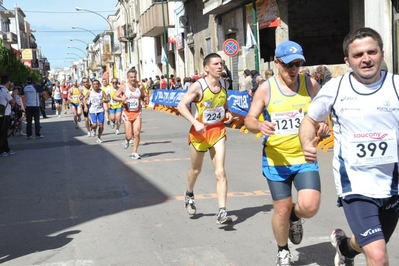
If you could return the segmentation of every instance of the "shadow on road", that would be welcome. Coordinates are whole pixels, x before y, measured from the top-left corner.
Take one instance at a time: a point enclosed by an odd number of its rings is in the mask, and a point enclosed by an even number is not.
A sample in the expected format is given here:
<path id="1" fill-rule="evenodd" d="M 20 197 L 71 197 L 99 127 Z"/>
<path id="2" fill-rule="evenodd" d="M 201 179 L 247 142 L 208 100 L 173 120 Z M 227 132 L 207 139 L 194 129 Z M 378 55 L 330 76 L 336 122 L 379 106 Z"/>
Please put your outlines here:
<path id="1" fill-rule="evenodd" d="M 82 130 L 74 128 L 70 121 L 46 121 L 45 127 L 45 138 L 38 140 L 34 139 L 28 140 L 24 136 L 10 140 L 10 146 L 18 153 L 0 161 L 1 172 L 0 177 L 0 264 L 36 252 L 61 248 L 72 241 L 75 234 L 85 233 L 78 230 L 68 230 L 68 228 L 99 218 L 133 209 L 146 207 L 165 202 L 167 198 L 165 194 L 131 168 L 100 145 L 95 144 L 95 138 L 89 139 L 89 144 L 82 141 L 87 138 Z M 123 150 L 122 146 L 113 148 Z M 157 156 L 152 154 L 148 156 Z"/>

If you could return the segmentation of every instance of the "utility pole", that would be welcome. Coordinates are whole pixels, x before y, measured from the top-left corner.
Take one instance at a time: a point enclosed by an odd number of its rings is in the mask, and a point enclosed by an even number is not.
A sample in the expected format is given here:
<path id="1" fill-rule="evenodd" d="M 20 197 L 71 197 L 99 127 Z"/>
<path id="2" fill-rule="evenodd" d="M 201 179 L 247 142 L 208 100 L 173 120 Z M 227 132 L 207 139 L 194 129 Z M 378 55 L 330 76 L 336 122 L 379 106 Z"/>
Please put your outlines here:
<path id="1" fill-rule="evenodd" d="M 166 68 L 166 75 L 168 89 L 169 87 L 169 61 L 168 54 L 166 49 L 167 45 L 167 34 L 165 22 L 165 17 L 164 4 L 164 0 L 161 1 L 162 7 L 162 11 L 163 27 L 164 43 L 163 41 L 164 47 L 163 47 L 165 55 L 167 59 Z"/>
<path id="2" fill-rule="evenodd" d="M 19 57 L 20 60 L 21 58 L 21 39 L 20 35 L 19 20 L 19 13 L 18 8 L 16 3 L 14 4 L 15 16 L 16 31 L 17 37 L 17 46 Z"/>
<path id="3" fill-rule="evenodd" d="M 256 45 L 254 46 L 255 64 L 255 69 L 259 74 L 259 51 L 258 34 L 257 19 L 256 4 L 256 0 L 252 0 L 252 20 L 254 32 L 254 37 L 256 41 Z"/>

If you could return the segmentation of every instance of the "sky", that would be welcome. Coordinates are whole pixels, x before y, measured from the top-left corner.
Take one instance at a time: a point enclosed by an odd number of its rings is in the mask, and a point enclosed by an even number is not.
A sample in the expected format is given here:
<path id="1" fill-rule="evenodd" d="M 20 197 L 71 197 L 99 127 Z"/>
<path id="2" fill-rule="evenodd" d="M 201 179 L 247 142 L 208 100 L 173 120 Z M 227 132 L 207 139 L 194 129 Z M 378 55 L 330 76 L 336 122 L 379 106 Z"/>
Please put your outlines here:
<path id="1" fill-rule="evenodd" d="M 25 21 L 29 22 L 31 28 L 37 31 L 32 33 L 35 36 L 37 45 L 41 48 L 42 56 L 47 58 L 50 63 L 51 69 L 58 67 L 68 67 L 72 65 L 71 61 L 76 61 L 85 56 L 86 48 L 86 43 L 92 43 L 94 38 L 93 34 L 87 31 L 79 29 L 72 29 L 72 26 L 83 28 L 97 34 L 101 33 L 109 27 L 105 19 L 95 14 L 82 11 L 76 11 L 75 7 L 79 7 L 99 13 L 104 17 L 115 14 L 117 2 L 117 0 L 17 0 L 13 1 L 7 0 L 3 0 L 3 6 L 9 10 L 13 10 L 15 5 L 21 9 L 25 14 Z M 70 39 L 77 39 L 81 41 L 70 41 Z M 74 48 L 68 48 L 69 45 Z"/>

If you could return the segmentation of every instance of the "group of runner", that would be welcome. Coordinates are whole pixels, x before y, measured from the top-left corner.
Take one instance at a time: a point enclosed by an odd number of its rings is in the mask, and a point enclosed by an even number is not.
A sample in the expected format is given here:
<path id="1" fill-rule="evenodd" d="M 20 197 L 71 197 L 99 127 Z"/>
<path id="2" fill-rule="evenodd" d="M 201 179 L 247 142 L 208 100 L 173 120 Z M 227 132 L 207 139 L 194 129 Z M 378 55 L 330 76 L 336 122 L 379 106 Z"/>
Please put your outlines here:
<path id="1" fill-rule="evenodd" d="M 142 122 L 142 107 L 147 99 L 143 84 L 138 81 L 136 70 L 130 69 L 127 73 L 127 81 L 120 85 L 118 78 L 112 78 L 110 85 L 107 78 L 102 78 L 102 87 L 99 80 L 93 78 L 92 82 L 88 77 L 83 77 L 80 85 L 77 80 L 67 81 L 63 81 L 62 85 L 58 84 L 53 88 L 53 97 L 56 96 L 56 113 L 59 117 L 62 110 L 61 104 L 64 104 L 64 113 L 68 113 L 65 105 L 69 105 L 72 112 L 75 128 L 79 128 L 79 123 L 83 114 L 88 137 L 97 137 L 96 143 L 102 144 L 102 135 L 105 122 L 114 129 L 116 135 L 120 135 L 120 128 L 123 119 L 125 134 L 124 147 L 126 150 L 131 142 L 133 146 L 131 157 L 136 160 L 141 158 L 137 152 L 140 140 L 140 134 Z M 57 99 L 62 95 L 63 99 Z"/>
<path id="2" fill-rule="evenodd" d="M 317 143 L 323 136 L 334 134 L 334 151 L 333 168 L 339 206 L 343 208 L 348 223 L 353 234 L 349 237 L 339 227 L 331 232 L 330 241 L 335 250 L 334 266 L 353 266 L 357 255 L 363 252 L 369 266 L 389 266 L 389 259 L 386 244 L 394 233 L 399 217 L 399 176 L 398 169 L 399 147 L 399 94 L 398 89 L 399 77 L 381 69 L 384 58 L 383 42 L 379 33 L 370 28 L 360 28 L 348 33 L 343 42 L 344 61 L 351 71 L 326 83 L 321 90 L 315 79 L 298 73 L 305 60 L 302 48 L 298 43 L 291 41 L 282 42 L 276 47 L 274 63 L 278 73 L 261 84 L 255 93 L 245 120 L 245 126 L 251 133 L 260 133 L 264 136 L 262 148 L 262 174 L 266 178 L 273 202 L 272 228 L 277 246 L 276 266 L 291 266 L 293 257 L 289 248 L 289 241 L 296 245 L 301 244 L 304 234 L 303 221 L 317 215 L 321 200 L 321 181 L 317 159 Z M 225 170 L 226 132 L 224 124 L 232 121 L 232 115 L 228 108 L 226 88 L 230 85 L 220 77 L 225 64 L 220 55 L 211 52 L 204 59 L 203 65 L 206 76 L 191 85 L 179 103 L 177 109 L 191 124 L 188 140 L 192 165 L 187 175 L 187 188 L 184 194 L 184 207 L 189 215 L 196 215 L 198 207 L 195 202 L 194 187 L 202 169 L 205 152 L 209 151 L 216 179 L 216 189 L 219 209 L 215 216 L 217 224 L 224 225 L 234 222 L 227 214 L 226 206 L 228 183 Z M 332 130 L 325 124 L 329 116 L 333 122 Z M 292 195 L 293 185 L 297 190 L 296 202 Z"/>

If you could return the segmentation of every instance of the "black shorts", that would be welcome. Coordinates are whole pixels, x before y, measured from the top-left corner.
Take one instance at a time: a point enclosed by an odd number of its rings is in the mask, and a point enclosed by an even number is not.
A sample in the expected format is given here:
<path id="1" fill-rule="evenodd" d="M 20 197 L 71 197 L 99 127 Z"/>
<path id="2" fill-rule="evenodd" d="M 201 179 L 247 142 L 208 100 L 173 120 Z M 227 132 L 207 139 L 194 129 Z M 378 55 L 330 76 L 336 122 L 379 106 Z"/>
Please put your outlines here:
<path id="1" fill-rule="evenodd" d="M 316 190 L 320 192 L 321 190 L 320 176 L 318 171 L 308 171 L 304 172 L 293 174 L 288 178 L 283 181 L 273 181 L 266 178 L 271 194 L 273 200 L 279 200 L 287 198 L 292 195 L 292 184 L 293 182 L 298 192 L 303 189 L 312 189 Z"/>
<path id="2" fill-rule="evenodd" d="M 343 207 L 349 225 L 361 248 L 362 247 L 377 240 L 384 239 L 387 243 L 395 230 L 399 216 L 399 196 L 395 195 L 388 198 L 376 199 L 367 197 L 360 195 L 351 195 L 344 198 L 338 198 L 338 204 Z"/>

